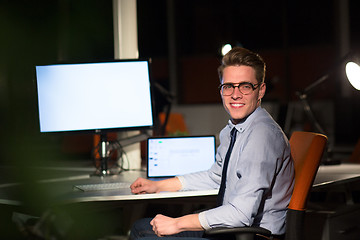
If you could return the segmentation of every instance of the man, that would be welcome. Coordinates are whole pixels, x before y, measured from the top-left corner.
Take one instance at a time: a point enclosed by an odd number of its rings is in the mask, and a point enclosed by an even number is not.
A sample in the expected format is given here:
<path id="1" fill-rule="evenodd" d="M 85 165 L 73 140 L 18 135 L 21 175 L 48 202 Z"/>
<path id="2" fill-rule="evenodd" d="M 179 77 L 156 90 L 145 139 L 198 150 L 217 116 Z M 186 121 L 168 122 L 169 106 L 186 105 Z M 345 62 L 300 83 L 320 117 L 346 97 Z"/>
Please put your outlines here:
<path id="1" fill-rule="evenodd" d="M 147 236 L 181 236 L 202 237 L 204 230 L 219 227 L 260 226 L 269 230 L 275 235 L 283 235 L 285 231 L 285 221 L 287 208 L 293 188 L 294 180 L 294 171 L 293 164 L 290 154 L 290 147 L 287 139 L 280 127 L 260 105 L 266 89 L 265 78 L 265 63 L 259 55 L 243 48 L 234 48 L 223 57 L 222 65 L 218 69 L 221 84 L 219 88 L 224 108 L 230 116 L 230 120 L 220 133 L 220 144 L 217 150 L 216 161 L 212 167 L 207 171 L 189 174 L 157 182 L 141 178 L 137 179 L 131 186 L 132 192 L 136 194 L 153 193 L 164 191 L 195 190 L 220 188 L 218 207 L 195 214 L 186 215 L 178 218 L 172 218 L 159 214 L 152 219 L 145 219 L 136 223 L 132 229 L 131 238 L 135 239 Z M 230 133 L 236 136 L 231 138 Z M 220 186 L 222 178 L 224 183 Z M 231 144 L 232 149 L 228 149 Z"/>

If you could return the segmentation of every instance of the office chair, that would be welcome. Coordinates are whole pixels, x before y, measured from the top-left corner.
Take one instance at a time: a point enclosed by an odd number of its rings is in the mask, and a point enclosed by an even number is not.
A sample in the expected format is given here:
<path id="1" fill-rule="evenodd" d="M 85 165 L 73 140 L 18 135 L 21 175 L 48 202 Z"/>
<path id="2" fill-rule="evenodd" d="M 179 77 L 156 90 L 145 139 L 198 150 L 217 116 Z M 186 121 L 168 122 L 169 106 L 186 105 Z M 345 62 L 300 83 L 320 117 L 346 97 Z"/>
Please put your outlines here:
<path id="1" fill-rule="evenodd" d="M 352 163 L 360 163 L 360 139 L 359 139 L 356 144 L 352 153 L 349 158 L 349 162 Z"/>
<path id="2" fill-rule="evenodd" d="M 165 114 L 167 113 L 161 112 L 159 114 L 159 120 L 161 124 L 163 129 L 161 129 L 160 135 L 164 136 L 175 135 L 189 135 L 189 133 L 183 114 L 179 113 L 171 113 L 168 115 Z"/>
<path id="3" fill-rule="evenodd" d="M 288 208 L 286 219 L 286 227 L 285 240 L 298 240 L 303 239 L 303 225 L 305 214 L 306 201 L 316 175 L 327 141 L 327 137 L 321 134 L 309 132 L 296 131 L 292 135 L 290 139 L 291 154 L 294 162 L 295 172 L 295 183 L 294 188 Z M 264 239 L 272 239 L 271 231 L 260 227 L 240 227 L 238 228 L 218 228 L 212 229 L 206 232 L 207 235 L 213 236 L 217 235 L 225 239 L 247 240 Z"/>

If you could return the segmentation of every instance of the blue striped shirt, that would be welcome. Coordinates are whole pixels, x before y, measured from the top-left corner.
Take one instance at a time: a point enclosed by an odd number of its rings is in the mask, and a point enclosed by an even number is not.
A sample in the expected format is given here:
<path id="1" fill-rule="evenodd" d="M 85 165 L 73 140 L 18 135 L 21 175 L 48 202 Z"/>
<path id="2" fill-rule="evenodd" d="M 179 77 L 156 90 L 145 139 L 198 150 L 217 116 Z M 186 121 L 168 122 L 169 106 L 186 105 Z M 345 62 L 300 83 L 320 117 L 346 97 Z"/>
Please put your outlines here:
<path id="1" fill-rule="evenodd" d="M 229 162 L 224 200 L 223 205 L 200 213 L 199 218 L 201 225 L 206 229 L 217 227 L 261 226 L 269 230 L 274 234 L 284 234 L 286 213 L 294 185 L 294 168 L 290 153 L 290 148 L 288 140 L 282 130 L 265 109 L 259 107 L 243 122 L 235 125 L 230 121 L 220 133 L 220 144 L 217 150 L 216 161 L 212 167 L 207 171 L 189 174 L 179 177 L 184 190 L 214 189 L 219 187 L 221 180 L 222 165 L 230 142 L 230 131 L 234 126 L 238 131 L 235 144 Z"/>

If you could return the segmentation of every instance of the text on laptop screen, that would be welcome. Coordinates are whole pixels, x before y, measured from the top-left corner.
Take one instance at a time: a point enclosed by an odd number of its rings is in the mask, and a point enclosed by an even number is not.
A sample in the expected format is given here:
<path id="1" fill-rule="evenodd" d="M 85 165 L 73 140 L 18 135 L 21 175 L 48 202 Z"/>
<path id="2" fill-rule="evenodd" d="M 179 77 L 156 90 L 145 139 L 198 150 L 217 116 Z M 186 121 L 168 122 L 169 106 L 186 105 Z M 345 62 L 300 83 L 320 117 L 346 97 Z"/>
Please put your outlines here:
<path id="1" fill-rule="evenodd" d="M 158 177 L 175 176 L 209 169 L 215 161 L 215 136 L 192 136 L 190 137 L 175 137 L 153 138 L 149 138 L 147 150 L 148 158 L 148 177 Z"/>

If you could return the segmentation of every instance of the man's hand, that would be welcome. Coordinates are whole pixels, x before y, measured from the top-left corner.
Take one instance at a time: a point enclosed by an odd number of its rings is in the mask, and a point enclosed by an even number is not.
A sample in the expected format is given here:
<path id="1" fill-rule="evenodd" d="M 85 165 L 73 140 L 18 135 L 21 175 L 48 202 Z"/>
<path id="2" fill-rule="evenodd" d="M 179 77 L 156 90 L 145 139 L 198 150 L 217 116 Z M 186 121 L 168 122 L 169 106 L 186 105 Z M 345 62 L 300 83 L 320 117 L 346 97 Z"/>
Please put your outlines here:
<path id="1" fill-rule="evenodd" d="M 152 226 L 153 230 L 157 236 L 161 237 L 163 236 L 176 234 L 183 231 L 199 231 L 203 230 L 203 229 L 198 219 L 198 214 L 192 214 L 177 218 L 172 218 L 159 214 L 155 216 L 150 223 Z"/>
<path id="2" fill-rule="evenodd" d="M 174 177 L 175 178 L 172 178 L 160 181 L 152 181 L 147 179 L 141 178 L 139 178 L 132 183 L 130 187 L 133 194 L 156 193 L 164 191 L 172 191 L 172 192 L 180 190 L 182 186 L 178 178 Z"/>
<path id="3" fill-rule="evenodd" d="M 162 236 L 175 234 L 180 232 L 180 230 L 177 225 L 177 223 L 178 219 L 169 217 L 159 214 L 155 216 L 155 217 L 150 223 L 152 226 L 153 230 L 157 236 L 162 237 Z"/>
<path id="4" fill-rule="evenodd" d="M 155 193 L 159 191 L 157 185 L 155 181 L 152 181 L 147 179 L 141 178 L 139 178 L 133 182 L 130 187 L 131 188 L 131 192 L 135 194 L 136 194 Z"/>

